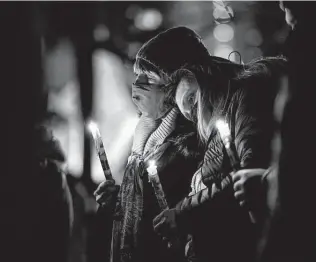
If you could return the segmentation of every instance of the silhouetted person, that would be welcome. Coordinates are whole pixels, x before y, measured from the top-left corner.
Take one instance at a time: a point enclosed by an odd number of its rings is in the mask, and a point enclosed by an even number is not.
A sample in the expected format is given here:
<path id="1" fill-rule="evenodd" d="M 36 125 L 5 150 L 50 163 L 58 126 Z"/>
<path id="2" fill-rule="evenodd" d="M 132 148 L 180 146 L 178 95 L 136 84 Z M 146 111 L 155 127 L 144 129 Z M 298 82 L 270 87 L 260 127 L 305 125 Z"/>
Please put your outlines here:
<path id="1" fill-rule="evenodd" d="M 277 170 L 271 175 L 270 182 L 272 187 L 268 194 L 273 197 L 272 202 L 273 214 L 262 242 L 263 253 L 260 260 L 270 262 L 278 261 L 316 261 L 316 215 L 315 202 L 316 196 L 314 187 L 316 183 L 315 168 L 315 156 L 313 152 L 316 145 L 315 135 L 316 131 L 314 120 L 316 112 L 315 103 L 315 68 L 316 54 L 314 49 L 316 45 L 315 22 L 316 2 L 280 2 L 280 6 L 285 13 L 286 22 L 291 26 L 292 31 L 287 40 L 286 53 L 289 59 L 290 67 L 288 79 L 288 84 L 280 94 L 284 99 L 283 105 L 280 109 L 281 114 L 279 119 L 281 144 Z"/>

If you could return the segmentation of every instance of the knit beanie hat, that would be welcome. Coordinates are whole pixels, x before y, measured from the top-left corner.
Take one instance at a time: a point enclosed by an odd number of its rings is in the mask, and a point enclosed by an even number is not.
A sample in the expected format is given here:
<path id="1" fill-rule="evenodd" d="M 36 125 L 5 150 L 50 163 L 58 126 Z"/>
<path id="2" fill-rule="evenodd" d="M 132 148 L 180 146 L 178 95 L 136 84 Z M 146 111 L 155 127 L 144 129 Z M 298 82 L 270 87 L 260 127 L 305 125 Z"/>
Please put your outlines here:
<path id="1" fill-rule="evenodd" d="M 210 55 L 201 38 L 196 32 L 186 27 L 175 27 L 162 32 L 144 44 L 138 52 L 136 56 L 136 60 L 140 59 L 144 60 L 168 75 L 170 75 L 182 67 L 188 64 L 195 64 L 197 65 L 208 59 Z"/>

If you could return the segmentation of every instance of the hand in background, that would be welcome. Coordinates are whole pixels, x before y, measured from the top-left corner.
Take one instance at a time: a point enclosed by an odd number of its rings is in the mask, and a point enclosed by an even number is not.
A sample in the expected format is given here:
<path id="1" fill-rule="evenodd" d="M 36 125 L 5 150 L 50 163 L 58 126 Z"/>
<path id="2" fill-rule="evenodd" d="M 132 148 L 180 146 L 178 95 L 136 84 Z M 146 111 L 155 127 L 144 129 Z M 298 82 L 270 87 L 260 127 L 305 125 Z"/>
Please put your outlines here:
<path id="1" fill-rule="evenodd" d="M 232 174 L 234 185 L 234 192 L 235 190 L 234 196 L 239 202 L 240 206 L 246 206 L 251 209 L 253 208 L 257 208 L 261 201 L 263 196 L 263 189 L 262 178 L 266 171 L 265 169 L 242 169 Z"/>
<path id="2" fill-rule="evenodd" d="M 103 181 L 98 187 L 94 193 L 94 195 L 98 204 L 99 204 L 102 206 L 107 206 L 114 202 L 119 191 L 120 187 L 119 185 L 115 185 L 115 181 L 113 180 L 105 180 L 107 181 Z"/>

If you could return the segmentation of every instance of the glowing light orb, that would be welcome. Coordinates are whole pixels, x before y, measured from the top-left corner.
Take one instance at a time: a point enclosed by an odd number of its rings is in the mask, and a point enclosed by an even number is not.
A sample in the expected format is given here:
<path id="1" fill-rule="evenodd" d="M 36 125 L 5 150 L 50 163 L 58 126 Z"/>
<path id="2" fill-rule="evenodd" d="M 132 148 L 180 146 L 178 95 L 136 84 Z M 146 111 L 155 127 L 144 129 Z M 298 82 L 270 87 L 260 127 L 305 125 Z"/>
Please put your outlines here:
<path id="1" fill-rule="evenodd" d="M 216 39 L 221 42 L 227 42 L 231 41 L 234 37 L 234 30 L 232 27 L 232 26 L 225 24 L 218 24 L 214 29 L 213 34 Z"/>
<path id="2" fill-rule="evenodd" d="M 110 37 L 110 32 L 107 26 L 106 26 L 102 24 L 98 25 L 97 26 L 94 30 L 93 32 L 94 38 L 97 42 L 107 41 Z"/>
<path id="3" fill-rule="evenodd" d="M 154 9 L 146 9 L 136 15 L 135 20 L 135 27 L 136 27 L 141 30 L 146 31 L 154 30 L 158 28 L 162 23 L 163 18 L 161 13 L 158 10 Z"/>

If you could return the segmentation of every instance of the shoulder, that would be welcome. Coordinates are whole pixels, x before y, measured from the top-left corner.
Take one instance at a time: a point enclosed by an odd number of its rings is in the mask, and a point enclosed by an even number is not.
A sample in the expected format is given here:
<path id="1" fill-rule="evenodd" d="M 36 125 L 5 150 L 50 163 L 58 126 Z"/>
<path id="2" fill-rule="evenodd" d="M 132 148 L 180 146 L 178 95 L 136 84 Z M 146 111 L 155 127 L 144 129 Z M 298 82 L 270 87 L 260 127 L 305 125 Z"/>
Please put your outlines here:
<path id="1" fill-rule="evenodd" d="M 275 98 L 279 88 L 279 79 L 274 78 L 267 76 L 254 76 L 247 79 L 239 80 L 237 82 L 237 88 L 235 92 L 232 97 L 231 105 L 241 111 L 245 110 L 249 111 L 250 110 L 260 111 L 261 110 L 267 110 L 267 108 L 272 109 Z"/>

